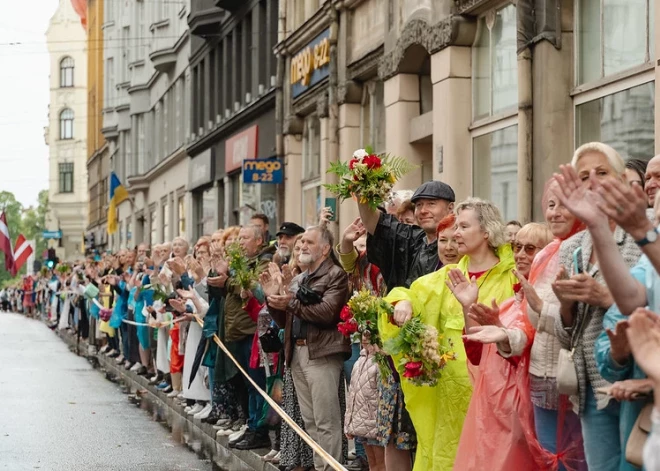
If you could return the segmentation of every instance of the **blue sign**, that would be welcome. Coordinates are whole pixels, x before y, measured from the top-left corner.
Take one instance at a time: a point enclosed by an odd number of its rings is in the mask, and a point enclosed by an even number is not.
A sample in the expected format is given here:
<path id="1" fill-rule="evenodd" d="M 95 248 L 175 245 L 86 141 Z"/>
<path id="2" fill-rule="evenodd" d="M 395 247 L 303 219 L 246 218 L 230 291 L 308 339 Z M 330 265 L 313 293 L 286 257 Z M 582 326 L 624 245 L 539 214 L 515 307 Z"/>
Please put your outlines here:
<path id="1" fill-rule="evenodd" d="M 281 159 L 274 158 L 268 158 L 264 159 L 247 159 L 243 161 L 242 171 L 243 177 L 243 182 L 247 184 L 281 184 L 284 180 L 284 165 Z"/>
<path id="2" fill-rule="evenodd" d="M 328 28 L 314 39 L 291 59 L 290 70 L 290 83 L 292 87 L 292 96 L 296 98 L 329 75 L 330 51 L 330 29 Z"/>
<path id="3" fill-rule="evenodd" d="M 60 230 L 56 231 L 43 231 L 41 236 L 45 239 L 61 239 L 62 237 L 62 232 L 63 231 Z"/>

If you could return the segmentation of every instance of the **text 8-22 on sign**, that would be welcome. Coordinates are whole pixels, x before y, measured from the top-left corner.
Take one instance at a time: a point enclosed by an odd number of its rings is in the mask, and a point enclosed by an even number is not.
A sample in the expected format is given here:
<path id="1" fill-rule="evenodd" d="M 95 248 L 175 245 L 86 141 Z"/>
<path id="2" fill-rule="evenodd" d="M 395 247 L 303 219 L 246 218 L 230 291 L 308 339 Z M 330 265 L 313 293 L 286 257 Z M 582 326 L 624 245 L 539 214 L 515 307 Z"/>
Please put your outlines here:
<path id="1" fill-rule="evenodd" d="M 267 159 L 248 159 L 243 161 L 243 182 L 247 184 L 279 184 L 283 183 L 284 171 L 284 166 L 281 160 L 274 158 L 269 158 Z"/>

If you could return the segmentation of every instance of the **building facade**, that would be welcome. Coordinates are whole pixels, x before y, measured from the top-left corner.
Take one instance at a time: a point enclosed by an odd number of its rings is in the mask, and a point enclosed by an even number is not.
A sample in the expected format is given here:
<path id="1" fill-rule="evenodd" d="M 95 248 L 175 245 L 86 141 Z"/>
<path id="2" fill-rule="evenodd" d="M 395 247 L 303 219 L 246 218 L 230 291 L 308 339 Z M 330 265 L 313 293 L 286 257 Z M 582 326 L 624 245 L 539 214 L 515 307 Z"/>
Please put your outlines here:
<path id="1" fill-rule="evenodd" d="M 74 9 L 70 0 L 60 0 L 58 8 L 51 19 L 46 33 L 47 45 L 50 57 L 50 88 L 49 125 L 46 131 L 46 142 L 49 147 L 49 209 L 46 219 L 46 229 L 50 231 L 61 231 L 61 240 L 51 240 L 49 247 L 55 247 L 60 258 L 64 260 L 74 260 L 81 256 L 81 246 L 87 222 L 87 212 L 88 198 L 86 161 L 87 157 L 87 110 L 85 105 L 87 96 L 87 66 L 86 33 L 81 23 L 81 19 Z"/>
<path id="2" fill-rule="evenodd" d="M 274 0 L 227 1 L 219 0 L 193 0 L 188 20 L 191 36 L 191 103 L 190 142 L 186 150 L 191 157 L 188 187 L 192 194 L 192 206 L 193 236 L 211 233 L 220 227 L 246 223 L 253 213 L 265 213 L 271 220 L 271 226 L 275 227 L 280 217 L 278 203 L 281 199 L 282 186 L 270 183 L 243 183 L 242 178 L 243 161 L 259 158 L 272 158 L 276 156 L 276 127 L 275 110 L 276 60 L 273 49 L 277 41 L 278 2 Z"/>
<path id="3" fill-rule="evenodd" d="M 104 41 L 115 46 L 105 48 L 105 105 L 103 109 L 103 133 L 108 143 L 111 168 L 128 190 L 132 198 L 120 205 L 118 211 L 118 232 L 111 236 L 111 246 L 116 249 L 135 246 L 143 242 L 154 244 L 169 241 L 178 236 L 189 238 L 191 234 L 187 220 L 191 211 L 186 188 L 188 181 L 188 157 L 185 146 L 188 139 L 190 91 L 190 72 L 188 64 L 190 45 L 186 18 L 190 10 L 188 2 L 155 2 L 137 1 L 125 8 L 118 2 L 107 2 L 105 8 Z"/>
<path id="4" fill-rule="evenodd" d="M 277 153 L 286 159 L 285 218 L 312 224 L 327 195 L 321 184 L 329 182 L 325 170 L 332 159 L 349 160 L 354 149 L 370 145 L 376 150 L 406 157 L 418 166 L 396 186 L 413 189 L 426 180 L 439 179 L 452 185 L 459 199 L 472 195 L 494 200 L 502 210 L 504 219 L 541 220 L 541 197 L 544 185 L 560 164 L 568 162 L 577 145 L 596 140 L 610 144 L 626 158 L 650 159 L 656 153 L 655 114 L 656 37 L 654 0 L 596 0 L 588 2 L 553 0 L 547 2 L 482 0 L 386 0 L 308 1 L 284 0 L 280 4 L 280 36 L 276 51 L 284 66 L 280 77 L 281 107 L 277 111 L 283 137 Z M 355 202 L 345 202 L 339 209 L 340 228 L 351 221 L 355 214 Z"/>
<path id="5" fill-rule="evenodd" d="M 86 236 L 86 251 L 108 249 L 107 225 L 107 215 L 109 192 L 110 163 L 108 145 L 101 130 L 103 117 L 102 111 L 104 104 L 104 55 L 105 45 L 103 39 L 104 13 L 105 0 L 89 0 L 87 4 L 88 10 L 88 48 L 87 118 L 87 130 L 88 158 L 87 162 L 89 203 L 88 210 L 88 224 Z"/>

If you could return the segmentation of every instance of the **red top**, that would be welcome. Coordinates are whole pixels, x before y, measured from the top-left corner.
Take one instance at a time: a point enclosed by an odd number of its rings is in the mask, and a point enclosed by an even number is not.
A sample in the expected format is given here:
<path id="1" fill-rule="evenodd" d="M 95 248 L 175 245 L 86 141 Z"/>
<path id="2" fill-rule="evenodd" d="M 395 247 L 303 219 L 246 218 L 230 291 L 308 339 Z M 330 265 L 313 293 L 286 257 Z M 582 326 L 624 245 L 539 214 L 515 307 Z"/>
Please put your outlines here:
<path id="1" fill-rule="evenodd" d="M 470 341 L 470 340 L 463 339 L 464 345 L 466 352 L 467 357 L 471 364 L 475 365 L 479 365 L 482 356 L 483 348 L 483 344 L 479 342 Z M 470 280 L 474 279 L 478 279 L 489 270 L 485 270 L 480 272 L 468 272 L 468 276 Z M 465 328 L 463 331 L 464 336 L 467 333 Z"/>

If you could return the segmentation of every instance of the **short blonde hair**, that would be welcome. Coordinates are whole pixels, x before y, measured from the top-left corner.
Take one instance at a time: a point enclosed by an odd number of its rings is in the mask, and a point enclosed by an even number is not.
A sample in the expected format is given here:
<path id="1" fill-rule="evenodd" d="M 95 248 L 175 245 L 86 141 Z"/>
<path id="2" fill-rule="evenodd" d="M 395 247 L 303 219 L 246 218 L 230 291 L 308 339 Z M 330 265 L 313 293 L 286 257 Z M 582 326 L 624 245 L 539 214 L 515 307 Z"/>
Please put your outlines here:
<path id="1" fill-rule="evenodd" d="M 227 228 L 226 228 L 223 233 L 222 235 L 221 242 L 223 246 L 226 245 L 227 240 L 232 236 L 237 239 L 239 235 L 241 227 L 239 226 L 231 226 Z"/>
<path id="2" fill-rule="evenodd" d="M 500 211 L 494 203 L 474 197 L 471 197 L 458 204 L 455 210 L 457 217 L 463 210 L 474 210 L 477 216 L 481 229 L 488 234 L 488 242 L 491 248 L 496 249 L 506 243 L 505 228 L 502 219 Z"/>
<path id="3" fill-rule="evenodd" d="M 600 142 L 592 142 L 581 145 L 575 152 L 571 161 L 571 166 L 576 167 L 579 160 L 586 154 L 595 152 L 604 155 L 607 159 L 610 165 L 618 175 L 623 175 L 625 172 L 625 162 L 618 152 L 608 145 Z"/>
<path id="4" fill-rule="evenodd" d="M 553 236 L 547 224 L 543 223 L 528 223 L 521 228 L 516 235 L 516 240 L 520 237 L 527 237 L 533 241 L 533 245 L 539 248 L 543 248 L 553 240 Z"/>

